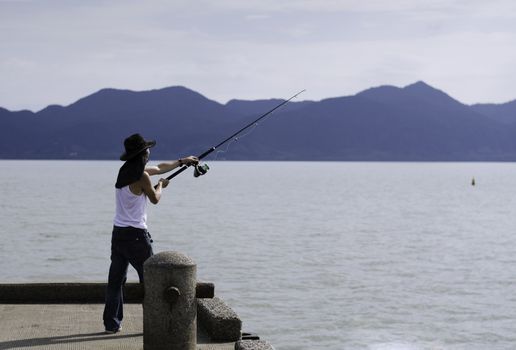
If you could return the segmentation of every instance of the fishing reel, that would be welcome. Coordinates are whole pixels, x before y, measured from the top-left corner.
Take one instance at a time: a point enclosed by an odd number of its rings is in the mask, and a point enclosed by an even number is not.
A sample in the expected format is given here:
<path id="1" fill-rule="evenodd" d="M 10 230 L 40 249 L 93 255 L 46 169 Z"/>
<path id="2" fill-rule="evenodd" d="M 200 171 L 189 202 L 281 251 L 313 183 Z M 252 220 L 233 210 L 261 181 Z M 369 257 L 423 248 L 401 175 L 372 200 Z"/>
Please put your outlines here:
<path id="1" fill-rule="evenodd" d="M 194 170 L 194 177 L 196 178 L 200 176 L 205 175 L 208 171 L 209 170 L 209 166 L 206 164 L 196 164 Z"/>

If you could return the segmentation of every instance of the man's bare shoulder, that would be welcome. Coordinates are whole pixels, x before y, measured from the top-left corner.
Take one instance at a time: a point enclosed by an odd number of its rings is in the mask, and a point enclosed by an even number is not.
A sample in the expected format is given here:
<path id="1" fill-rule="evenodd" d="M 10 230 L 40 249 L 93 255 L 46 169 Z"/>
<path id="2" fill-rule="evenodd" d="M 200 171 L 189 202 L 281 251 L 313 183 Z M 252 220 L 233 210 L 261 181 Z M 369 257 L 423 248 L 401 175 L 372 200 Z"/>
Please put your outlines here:
<path id="1" fill-rule="evenodd" d="M 144 171 L 140 179 L 137 181 L 129 185 L 129 187 L 132 193 L 136 195 L 140 195 L 145 192 L 145 188 L 149 186 L 151 183 L 150 175 L 145 171 Z"/>
<path id="2" fill-rule="evenodd" d="M 141 188 L 144 192 L 147 192 L 151 187 L 152 189 L 152 183 L 150 174 L 146 171 L 144 171 L 142 176 L 138 182 L 140 184 Z"/>

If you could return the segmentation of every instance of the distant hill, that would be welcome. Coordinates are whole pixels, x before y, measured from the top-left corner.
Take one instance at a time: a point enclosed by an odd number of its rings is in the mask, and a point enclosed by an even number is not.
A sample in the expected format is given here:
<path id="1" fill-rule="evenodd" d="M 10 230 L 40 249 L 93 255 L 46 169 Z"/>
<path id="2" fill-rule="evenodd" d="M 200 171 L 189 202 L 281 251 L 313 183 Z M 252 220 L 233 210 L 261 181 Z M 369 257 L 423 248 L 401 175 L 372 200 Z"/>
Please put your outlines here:
<path id="1" fill-rule="evenodd" d="M 217 159 L 248 160 L 330 160 L 427 161 L 516 161 L 516 101 L 498 105 L 490 104 L 465 105 L 421 81 L 404 87 L 384 86 L 371 88 L 352 96 L 330 98 L 319 101 L 293 101 L 275 112 L 247 135 L 232 144 L 229 152 L 219 154 Z M 3 135 L 0 139 L 0 159 L 117 159 L 123 151 L 123 138 L 138 131 L 147 138 L 156 139 L 159 144 L 152 150 L 154 159 L 172 159 L 189 154 L 198 154 L 219 142 L 282 101 L 278 99 L 250 101 L 232 100 L 223 105 L 185 87 L 175 86 L 162 89 L 136 92 L 127 90 L 103 89 L 67 106 L 52 105 L 38 112 L 24 111 L 15 112 L 0 108 L 0 125 Z"/>
<path id="2" fill-rule="evenodd" d="M 471 106 L 472 109 L 495 120 L 505 124 L 511 124 L 516 123 L 516 100 L 503 104 L 476 104 Z"/>
<path id="3" fill-rule="evenodd" d="M 258 117 L 279 104 L 285 100 L 279 99 L 270 99 L 266 100 L 257 100 L 253 101 L 241 100 L 231 100 L 226 104 L 226 108 L 230 111 L 243 116 L 253 115 Z M 316 102 L 308 101 L 292 101 L 282 107 L 281 112 L 297 110 L 304 107 Z"/>

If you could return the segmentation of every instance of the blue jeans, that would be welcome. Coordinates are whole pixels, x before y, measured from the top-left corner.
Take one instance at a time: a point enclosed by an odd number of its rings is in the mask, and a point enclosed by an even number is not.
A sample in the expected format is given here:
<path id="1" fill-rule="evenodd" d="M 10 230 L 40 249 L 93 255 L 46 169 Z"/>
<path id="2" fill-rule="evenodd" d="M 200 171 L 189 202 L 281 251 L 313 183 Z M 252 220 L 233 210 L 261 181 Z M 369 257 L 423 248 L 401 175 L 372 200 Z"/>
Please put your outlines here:
<path id="1" fill-rule="evenodd" d="M 103 315 L 104 325 L 106 330 L 116 330 L 120 328 L 123 317 L 123 287 L 127 279 L 127 275 L 128 265 L 131 264 L 136 270 L 139 277 L 140 283 L 143 283 L 143 265 L 146 260 L 153 255 L 151 235 L 145 230 L 131 227 L 115 227 L 113 229 L 111 245 L 111 262 L 106 293 L 106 301 Z"/>

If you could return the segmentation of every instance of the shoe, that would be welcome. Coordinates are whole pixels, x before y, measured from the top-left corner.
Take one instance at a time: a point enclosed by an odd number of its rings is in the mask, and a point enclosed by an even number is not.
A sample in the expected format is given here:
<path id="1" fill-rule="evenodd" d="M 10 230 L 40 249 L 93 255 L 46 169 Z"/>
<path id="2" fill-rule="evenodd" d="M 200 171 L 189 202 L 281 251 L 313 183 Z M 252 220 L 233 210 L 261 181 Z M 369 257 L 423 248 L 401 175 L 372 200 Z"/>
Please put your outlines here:
<path id="1" fill-rule="evenodd" d="M 107 334 L 115 334 L 121 331 L 122 331 L 122 326 L 121 326 L 118 328 L 113 330 L 109 330 L 107 328 L 104 333 Z"/>

